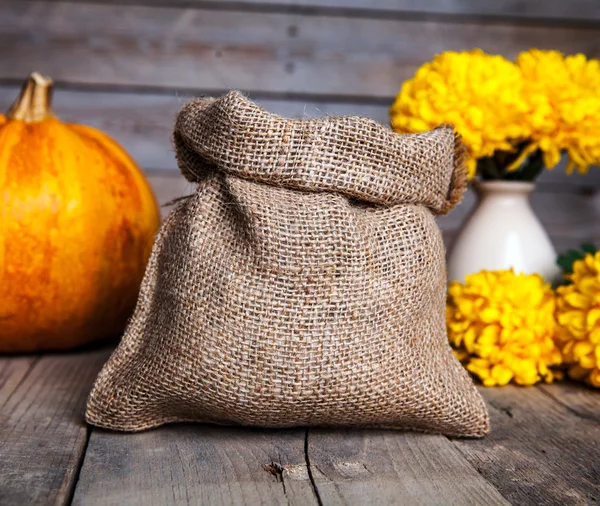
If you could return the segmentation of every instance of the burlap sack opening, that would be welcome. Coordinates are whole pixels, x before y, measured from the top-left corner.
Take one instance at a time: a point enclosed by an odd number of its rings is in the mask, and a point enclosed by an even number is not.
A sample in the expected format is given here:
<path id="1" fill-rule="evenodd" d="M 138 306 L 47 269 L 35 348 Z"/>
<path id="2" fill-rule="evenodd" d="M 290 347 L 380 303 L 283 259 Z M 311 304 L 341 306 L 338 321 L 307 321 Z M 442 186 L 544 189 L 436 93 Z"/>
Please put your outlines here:
<path id="1" fill-rule="evenodd" d="M 465 370 L 452 354 L 445 331 L 446 274 L 443 242 L 433 216 L 448 211 L 460 200 L 465 184 L 461 144 L 449 127 L 414 135 L 398 135 L 372 121 L 359 117 L 288 120 L 268 113 L 235 91 L 220 98 L 192 101 L 179 113 L 174 134 L 178 162 L 187 179 L 198 183 L 196 194 L 180 202 L 164 223 L 156 239 L 135 312 L 122 341 L 101 372 L 90 395 L 85 417 L 92 424 L 115 430 L 136 431 L 170 422 L 191 421 L 278 427 L 321 425 L 401 428 L 480 438 L 489 431 L 486 407 Z"/>

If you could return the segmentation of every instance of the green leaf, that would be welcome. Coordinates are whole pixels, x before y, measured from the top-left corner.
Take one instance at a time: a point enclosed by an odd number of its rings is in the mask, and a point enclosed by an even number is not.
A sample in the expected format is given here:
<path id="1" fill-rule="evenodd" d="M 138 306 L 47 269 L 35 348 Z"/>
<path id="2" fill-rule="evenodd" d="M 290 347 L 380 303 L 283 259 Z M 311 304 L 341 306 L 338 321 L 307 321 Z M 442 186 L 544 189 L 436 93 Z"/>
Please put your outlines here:
<path id="1" fill-rule="evenodd" d="M 595 254 L 597 251 L 597 249 L 595 245 L 591 243 L 585 243 L 580 246 L 581 250 L 582 250 L 586 253 Z"/>
<path id="2" fill-rule="evenodd" d="M 563 270 L 564 274 L 573 274 L 573 265 L 575 261 L 580 260 L 584 258 L 586 254 L 593 254 L 597 252 L 597 249 L 595 245 L 590 243 L 582 244 L 578 250 L 570 250 L 558 256 L 557 261 L 557 265 Z"/>

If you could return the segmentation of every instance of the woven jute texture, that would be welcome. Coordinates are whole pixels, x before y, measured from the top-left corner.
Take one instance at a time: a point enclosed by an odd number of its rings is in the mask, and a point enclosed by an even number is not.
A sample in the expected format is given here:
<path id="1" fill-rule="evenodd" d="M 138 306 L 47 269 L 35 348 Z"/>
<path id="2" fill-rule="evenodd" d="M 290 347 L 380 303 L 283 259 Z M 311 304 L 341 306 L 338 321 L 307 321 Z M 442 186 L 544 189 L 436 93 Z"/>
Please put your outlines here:
<path id="1" fill-rule="evenodd" d="M 324 425 L 404 428 L 462 436 L 483 436 L 489 428 L 485 404 L 449 346 L 445 326 L 446 275 L 443 241 L 433 216 L 449 211 L 460 199 L 465 185 L 462 146 L 450 127 L 413 135 L 399 135 L 372 121 L 356 117 L 289 120 L 270 114 L 236 91 L 217 99 L 195 100 L 185 106 L 176 120 L 174 139 L 179 166 L 188 179 L 198 184 L 195 194 L 179 202 L 163 224 L 155 243 L 135 312 L 120 345 L 103 368 L 90 395 L 86 415 L 90 424 L 116 430 L 137 431 L 170 422 L 192 421 L 277 427 Z"/>

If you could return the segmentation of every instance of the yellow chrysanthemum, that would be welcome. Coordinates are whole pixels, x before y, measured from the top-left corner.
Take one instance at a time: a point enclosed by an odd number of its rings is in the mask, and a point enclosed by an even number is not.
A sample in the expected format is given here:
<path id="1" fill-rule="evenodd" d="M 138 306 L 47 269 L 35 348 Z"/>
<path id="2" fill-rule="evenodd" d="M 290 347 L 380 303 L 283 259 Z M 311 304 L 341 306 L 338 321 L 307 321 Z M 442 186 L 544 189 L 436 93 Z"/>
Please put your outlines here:
<path id="1" fill-rule="evenodd" d="M 593 254 L 586 254 L 584 259 L 575 261 L 573 265 L 573 274 L 568 276 L 572 284 L 557 288 L 557 318 L 559 326 L 557 341 L 562 351 L 564 363 L 569 366 L 568 372 L 571 377 L 578 380 L 586 381 L 595 387 L 600 387 L 600 252 Z"/>
<path id="2" fill-rule="evenodd" d="M 545 51 L 533 49 L 518 55 L 517 64 L 521 70 L 526 84 L 525 95 L 530 104 L 531 111 L 527 120 L 531 129 L 532 148 L 540 148 L 544 154 L 544 163 L 549 168 L 554 167 L 560 160 L 562 150 L 566 150 L 569 156 L 568 173 L 574 168 L 585 174 L 589 165 L 596 165 L 600 163 L 600 62 L 595 59 L 588 59 L 581 54 L 566 57 L 558 51 Z"/>
<path id="3" fill-rule="evenodd" d="M 515 274 L 512 270 L 484 271 L 467 276 L 464 284 L 452 282 L 449 287 L 446 313 L 449 338 L 457 356 L 469 371 L 479 377 L 485 386 L 499 386 L 508 384 L 511 380 L 520 385 L 531 385 L 543 380 L 550 383 L 557 375 L 548 368 L 561 363 L 561 355 L 553 339 L 556 329 L 554 314 L 555 306 L 554 294 L 550 286 L 538 275 Z"/>
<path id="4" fill-rule="evenodd" d="M 490 156 L 497 150 L 511 151 L 516 141 L 526 139 L 530 133 L 528 124 L 523 120 L 530 107 L 524 96 L 524 82 L 521 71 L 516 65 L 501 56 L 489 55 L 478 49 L 468 52 L 444 52 L 419 68 L 413 78 L 404 83 L 390 110 L 392 128 L 398 132 L 418 132 L 432 129 L 443 123 L 452 124 L 461 135 L 470 155 L 468 162 L 469 176 L 474 178 L 476 170 L 476 159 Z"/>

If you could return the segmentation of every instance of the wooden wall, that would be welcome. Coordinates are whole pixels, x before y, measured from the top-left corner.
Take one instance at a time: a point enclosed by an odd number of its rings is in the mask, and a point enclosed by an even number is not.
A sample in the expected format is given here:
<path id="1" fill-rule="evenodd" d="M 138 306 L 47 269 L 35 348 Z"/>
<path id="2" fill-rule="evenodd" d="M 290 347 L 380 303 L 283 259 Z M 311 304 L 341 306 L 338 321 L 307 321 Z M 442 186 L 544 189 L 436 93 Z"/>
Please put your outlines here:
<path id="1" fill-rule="evenodd" d="M 531 47 L 559 49 L 568 53 L 582 52 L 591 57 L 600 57 L 600 2 L 596 0 L 243 0 L 138 0 L 54 1 L 0 0 L 0 109 L 6 109 L 18 91 L 22 79 L 32 70 L 42 71 L 56 79 L 55 110 L 66 121 L 91 124 L 108 132 L 122 143 L 150 175 L 162 201 L 192 190 L 178 177 L 170 142 L 171 129 L 175 112 L 190 95 L 215 94 L 234 88 L 243 90 L 269 110 L 286 116 L 310 116 L 322 114 L 361 114 L 388 123 L 387 110 L 401 84 L 422 63 L 443 50 L 462 50 L 477 47 L 513 58 L 520 51 Z M 567 178 L 558 170 L 544 174 L 534 204 L 560 246 L 600 237 L 597 190 L 600 185 L 600 168 L 588 175 Z M 465 204 L 440 223 L 447 231 L 455 230 L 474 200 L 469 195 Z"/>

